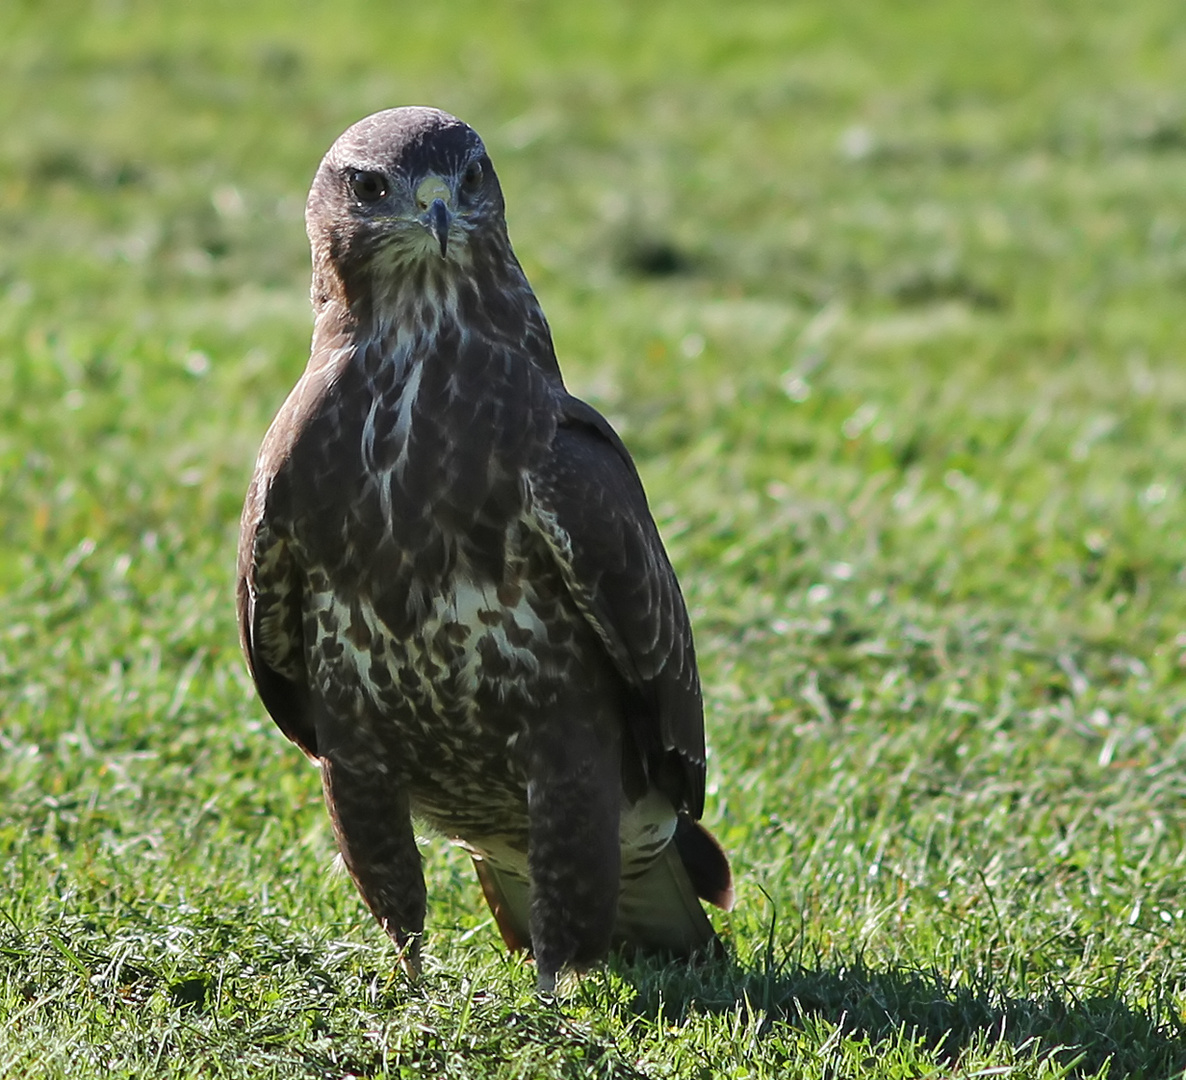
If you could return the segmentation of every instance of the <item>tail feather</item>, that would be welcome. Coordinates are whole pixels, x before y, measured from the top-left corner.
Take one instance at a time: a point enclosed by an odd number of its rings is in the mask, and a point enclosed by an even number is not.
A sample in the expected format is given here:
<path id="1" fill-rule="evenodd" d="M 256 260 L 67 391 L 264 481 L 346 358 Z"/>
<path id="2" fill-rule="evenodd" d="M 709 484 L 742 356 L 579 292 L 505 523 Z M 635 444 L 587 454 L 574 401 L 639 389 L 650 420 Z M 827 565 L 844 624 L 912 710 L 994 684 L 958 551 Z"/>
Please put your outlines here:
<path id="1" fill-rule="evenodd" d="M 638 871 L 624 870 L 614 935 L 614 944 L 644 951 L 658 951 L 686 955 L 711 945 L 716 939 L 715 933 L 698 899 L 675 844 L 668 844 L 660 854 Z"/>
<path id="2" fill-rule="evenodd" d="M 515 875 L 498 870 L 488 860 L 473 855 L 473 863 L 486 900 L 498 926 L 501 935 L 508 949 L 512 951 L 531 951 L 531 942 L 529 923 L 529 896 L 527 883 Z"/>
<path id="3" fill-rule="evenodd" d="M 717 841 L 704 827 L 685 814 L 679 814 L 674 837 L 674 844 L 693 887 L 699 897 L 726 911 L 732 910 L 735 898 L 731 871 L 727 857 Z"/>
<path id="4" fill-rule="evenodd" d="M 685 955 L 711 947 L 718 940 L 699 899 L 729 911 L 735 899 L 728 859 L 711 833 L 682 813 L 677 821 L 673 839 L 655 856 L 623 864 L 616 922 L 613 935 L 614 947 Z M 508 949 L 531 950 L 529 885 L 524 876 L 498 867 L 477 855 L 472 859 L 484 894 Z"/>

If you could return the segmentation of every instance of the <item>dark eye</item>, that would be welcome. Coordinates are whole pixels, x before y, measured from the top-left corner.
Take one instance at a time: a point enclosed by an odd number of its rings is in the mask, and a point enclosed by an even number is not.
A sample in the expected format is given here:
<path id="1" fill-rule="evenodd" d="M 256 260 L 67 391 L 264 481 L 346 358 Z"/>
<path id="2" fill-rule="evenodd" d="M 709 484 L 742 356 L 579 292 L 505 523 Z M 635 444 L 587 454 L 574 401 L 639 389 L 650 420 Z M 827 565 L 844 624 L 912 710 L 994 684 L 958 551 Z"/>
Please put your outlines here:
<path id="1" fill-rule="evenodd" d="M 481 184 L 483 177 L 483 169 L 480 161 L 472 161 L 467 165 L 462 178 L 462 187 L 468 193 L 473 193 Z"/>
<path id="2" fill-rule="evenodd" d="M 387 179 L 380 173 L 371 171 L 357 170 L 350 174 L 350 188 L 356 198 L 363 203 L 374 203 L 385 197 L 387 193 Z"/>

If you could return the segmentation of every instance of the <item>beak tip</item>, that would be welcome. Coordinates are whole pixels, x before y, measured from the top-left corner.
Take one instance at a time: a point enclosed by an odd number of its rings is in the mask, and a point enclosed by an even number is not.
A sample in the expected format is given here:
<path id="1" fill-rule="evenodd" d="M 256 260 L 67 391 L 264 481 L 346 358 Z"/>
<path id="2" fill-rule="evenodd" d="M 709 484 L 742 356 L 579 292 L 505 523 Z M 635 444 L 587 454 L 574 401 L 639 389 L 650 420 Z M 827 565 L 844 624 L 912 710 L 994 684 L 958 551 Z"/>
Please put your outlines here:
<path id="1" fill-rule="evenodd" d="M 442 199 L 438 198 L 433 201 L 428 210 L 425 224 L 430 233 L 439 245 L 441 257 L 446 259 L 451 224 L 453 216 Z"/>

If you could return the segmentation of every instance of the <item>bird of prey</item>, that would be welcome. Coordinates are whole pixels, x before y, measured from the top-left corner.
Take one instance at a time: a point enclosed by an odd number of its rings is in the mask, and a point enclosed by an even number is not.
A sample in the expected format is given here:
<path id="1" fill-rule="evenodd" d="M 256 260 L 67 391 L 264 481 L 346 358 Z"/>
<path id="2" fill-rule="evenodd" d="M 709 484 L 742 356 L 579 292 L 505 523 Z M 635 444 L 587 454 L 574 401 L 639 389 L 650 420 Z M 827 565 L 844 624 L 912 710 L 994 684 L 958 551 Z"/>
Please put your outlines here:
<path id="1" fill-rule="evenodd" d="M 500 185 L 480 137 L 468 125 L 434 108 L 384 110 L 356 123 L 334 142 L 316 173 L 307 202 L 315 323 L 309 364 L 265 436 L 244 506 L 239 553 L 238 609 L 242 641 L 261 700 L 282 731 L 320 765 L 324 794 L 343 861 L 373 914 L 417 973 L 427 896 L 411 817 L 434 827 L 469 853 L 506 945 L 533 951 L 540 989 L 551 990 L 562 969 L 582 970 L 617 946 L 686 955 L 716 943 L 698 896 L 728 909 L 733 891 L 727 858 L 699 821 L 704 803 L 705 753 L 701 696 L 688 615 L 630 455 L 603 416 L 566 392 L 544 315 L 509 244 Z"/>

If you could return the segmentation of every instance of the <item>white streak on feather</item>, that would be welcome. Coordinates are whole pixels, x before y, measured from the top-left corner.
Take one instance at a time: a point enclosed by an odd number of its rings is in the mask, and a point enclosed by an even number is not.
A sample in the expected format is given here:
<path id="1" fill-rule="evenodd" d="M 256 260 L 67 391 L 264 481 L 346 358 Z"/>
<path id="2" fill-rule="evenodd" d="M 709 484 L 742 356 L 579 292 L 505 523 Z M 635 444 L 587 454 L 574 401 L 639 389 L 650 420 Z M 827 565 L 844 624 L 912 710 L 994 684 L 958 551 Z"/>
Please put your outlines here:
<path id="1" fill-rule="evenodd" d="M 331 612 L 330 624 L 338 628 L 329 635 L 341 650 L 341 658 L 333 663 L 351 672 L 348 680 L 334 675 L 335 684 L 356 686 L 374 704 L 400 682 L 400 670 L 422 672 L 440 666 L 441 657 L 433 655 L 436 638 L 454 623 L 470 631 L 463 642 L 455 642 L 461 654 L 459 666 L 455 666 L 442 681 L 424 675 L 420 683 L 438 717 L 455 714 L 458 704 L 465 706 L 465 726 L 475 733 L 479 720 L 474 695 L 484 682 L 501 697 L 521 680 L 483 677 L 482 643 L 491 641 L 501 656 L 522 674 L 534 677 L 541 673 L 537 647 L 548 640 L 548 630 L 532 606 L 530 592 L 524 591 L 513 605 L 499 601 L 496 586 L 458 577 L 432 600 L 415 633 L 403 640 L 396 640 L 367 602 L 360 602 L 360 615 L 373 638 L 387 645 L 377 657 L 370 648 L 358 649 L 345 631 L 353 619 L 350 603 L 325 592 L 306 597 L 306 611 L 315 617 L 325 610 Z M 504 623 L 508 619 L 531 636 L 524 646 L 510 642 Z M 372 665 L 377 662 L 386 667 L 387 686 L 377 685 L 372 676 Z M 482 621 L 481 613 L 497 613 L 493 626 Z M 322 652 L 315 642 L 314 655 Z M 450 700 L 443 696 L 447 686 Z"/>
<path id="2" fill-rule="evenodd" d="M 394 429 L 394 436 L 400 448 L 394 467 L 394 474 L 403 482 L 408 464 L 413 412 L 420 386 L 423 370 L 423 362 L 412 366 L 399 398 Z M 385 520 L 391 520 L 390 507 L 385 509 Z"/>
<path id="3" fill-rule="evenodd" d="M 577 575 L 573 563 L 572 539 L 560 523 L 556 513 L 541 504 L 527 475 L 528 496 L 527 511 L 523 520 L 526 526 L 542 538 L 552 552 L 573 601 L 602 643 L 620 671 L 629 681 L 633 681 L 632 660 L 624 651 L 620 642 L 612 636 L 599 619 L 590 604 L 588 592 Z"/>

